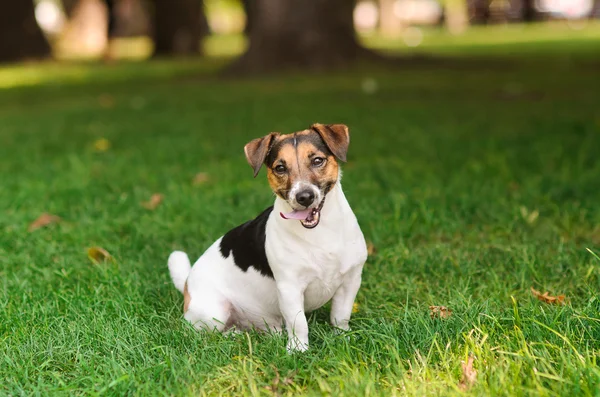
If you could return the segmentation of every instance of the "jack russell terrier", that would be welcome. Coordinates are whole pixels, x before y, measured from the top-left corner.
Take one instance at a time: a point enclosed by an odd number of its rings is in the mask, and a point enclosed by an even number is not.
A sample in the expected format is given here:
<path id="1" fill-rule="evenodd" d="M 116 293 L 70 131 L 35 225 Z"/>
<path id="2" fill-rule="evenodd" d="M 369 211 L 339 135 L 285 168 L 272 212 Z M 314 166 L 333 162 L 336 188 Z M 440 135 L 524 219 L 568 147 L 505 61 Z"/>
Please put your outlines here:
<path id="1" fill-rule="evenodd" d="M 184 318 L 199 329 L 223 331 L 253 328 L 268 331 L 281 332 L 284 324 L 288 334 L 287 351 L 305 351 L 309 345 L 307 320 L 305 313 L 315 310 L 332 300 L 330 320 L 333 326 L 344 331 L 348 330 L 354 301 L 360 286 L 362 269 L 367 257 L 366 243 L 356 218 L 347 201 L 341 187 L 338 160 L 345 161 L 349 142 L 348 128 L 341 124 L 326 125 L 316 123 L 309 129 L 285 135 L 271 133 L 248 143 L 244 148 L 246 157 L 256 177 L 262 165 L 266 165 L 268 181 L 276 197 L 274 204 L 255 218 L 231 230 L 219 239 L 191 266 L 187 255 L 180 251 L 173 252 L 168 259 L 170 275 L 177 289 L 184 294 Z"/>

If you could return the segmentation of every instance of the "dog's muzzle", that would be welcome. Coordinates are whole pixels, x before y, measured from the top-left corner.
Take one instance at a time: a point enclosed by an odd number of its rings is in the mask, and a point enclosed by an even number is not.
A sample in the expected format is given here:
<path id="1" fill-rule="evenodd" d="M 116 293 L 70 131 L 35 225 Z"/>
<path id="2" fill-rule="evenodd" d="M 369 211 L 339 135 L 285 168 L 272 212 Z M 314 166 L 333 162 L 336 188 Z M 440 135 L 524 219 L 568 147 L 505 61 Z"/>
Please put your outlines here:
<path id="1" fill-rule="evenodd" d="M 323 198 L 317 207 L 298 211 L 296 210 L 286 214 L 280 212 L 280 216 L 284 219 L 295 219 L 300 220 L 302 226 L 308 229 L 314 228 L 319 224 L 320 218 L 320 214 L 324 204 L 325 198 L 324 196 Z"/>

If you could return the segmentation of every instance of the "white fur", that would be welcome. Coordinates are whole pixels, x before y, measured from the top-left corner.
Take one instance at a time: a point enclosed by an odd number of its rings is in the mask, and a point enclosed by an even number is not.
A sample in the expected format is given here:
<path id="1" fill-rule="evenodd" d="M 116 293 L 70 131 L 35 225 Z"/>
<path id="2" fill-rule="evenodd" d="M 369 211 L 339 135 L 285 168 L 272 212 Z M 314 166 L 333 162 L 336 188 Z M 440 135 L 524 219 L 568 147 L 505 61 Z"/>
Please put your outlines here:
<path id="1" fill-rule="evenodd" d="M 315 196 L 312 204 L 307 207 L 310 208 L 314 208 L 318 206 L 322 199 L 322 195 L 319 189 L 315 185 L 302 181 L 294 183 L 288 195 L 289 196 L 290 206 L 296 209 L 300 209 L 305 208 L 296 201 L 296 197 L 299 192 L 303 190 L 311 190 Z"/>
<path id="2" fill-rule="evenodd" d="M 189 274 L 191 269 L 191 265 L 187 254 L 181 251 L 174 251 L 169 257 L 168 262 L 168 266 L 171 277 L 176 288 L 182 293 L 184 292 L 184 286 Z"/>
<path id="3" fill-rule="evenodd" d="M 345 198 L 339 180 L 326 198 L 320 217 L 320 222 L 315 229 L 305 229 L 298 220 L 283 220 L 278 213 L 292 211 L 288 203 L 280 198 L 276 199 L 273 210 L 267 222 L 265 249 L 275 280 L 262 275 L 252 267 L 245 273 L 233 263 L 233 254 L 224 259 L 219 250 L 221 238 L 217 240 L 196 262 L 189 272 L 187 255 L 175 251 L 169 258 L 170 273 L 177 288 L 183 290 L 182 279 L 188 271 L 187 288 L 191 298 L 190 305 L 184 317 L 198 328 L 222 331 L 231 326 L 238 328 L 254 328 L 279 332 L 284 324 L 288 334 L 288 351 L 305 350 L 309 347 L 307 319 L 305 313 L 315 310 L 332 299 L 331 320 L 332 325 L 343 330 L 347 330 L 354 300 L 360 286 L 362 269 L 368 255 L 364 238 L 355 216 Z"/>

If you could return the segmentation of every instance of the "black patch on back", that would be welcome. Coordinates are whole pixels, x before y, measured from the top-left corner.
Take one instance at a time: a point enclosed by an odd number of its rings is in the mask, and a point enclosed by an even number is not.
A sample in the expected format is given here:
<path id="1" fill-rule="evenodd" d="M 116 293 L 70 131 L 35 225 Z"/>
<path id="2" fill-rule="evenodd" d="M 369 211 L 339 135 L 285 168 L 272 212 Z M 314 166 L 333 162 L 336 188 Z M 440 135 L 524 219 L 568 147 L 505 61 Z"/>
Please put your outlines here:
<path id="1" fill-rule="evenodd" d="M 266 232 L 266 224 L 270 214 L 274 210 L 272 205 L 254 219 L 243 224 L 231 230 L 223 236 L 220 245 L 220 252 L 224 258 L 228 258 L 232 251 L 235 265 L 245 272 L 252 266 L 263 275 L 274 279 L 274 277 L 266 256 L 265 248 Z"/>

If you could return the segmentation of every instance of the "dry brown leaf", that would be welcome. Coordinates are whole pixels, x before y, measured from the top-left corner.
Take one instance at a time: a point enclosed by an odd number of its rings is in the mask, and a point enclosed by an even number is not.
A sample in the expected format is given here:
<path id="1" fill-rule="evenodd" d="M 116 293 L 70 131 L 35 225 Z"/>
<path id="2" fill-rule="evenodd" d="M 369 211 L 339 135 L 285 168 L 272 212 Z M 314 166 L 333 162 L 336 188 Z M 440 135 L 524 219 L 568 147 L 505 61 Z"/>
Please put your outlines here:
<path id="1" fill-rule="evenodd" d="M 197 186 L 202 184 L 208 181 L 210 179 L 209 178 L 208 174 L 204 172 L 200 172 L 195 175 L 193 181 L 193 185 Z"/>
<path id="2" fill-rule="evenodd" d="M 461 362 L 463 374 L 462 378 L 459 384 L 459 388 L 464 391 L 470 388 L 475 383 L 477 375 L 477 371 L 473 369 L 473 364 L 474 358 L 471 354 L 468 358 L 467 363 Z"/>
<path id="3" fill-rule="evenodd" d="M 539 291 L 531 287 L 531 291 L 534 296 L 541 301 L 542 301 L 549 304 L 556 304 L 560 305 L 565 304 L 565 295 L 554 296 L 550 296 L 548 291 L 543 293 L 543 294 Z"/>
<path id="4" fill-rule="evenodd" d="M 279 385 L 282 384 L 287 386 L 293 384 L 293 378 L 296 374 L 296 371 L 293 371 L 286 376 L 283 380 L 280 379 L 280 375 L 276 368 L 274 368 L 275 372 L 275 377 L 272 382 L 270 386 L 266 386 L 265 389 L 273 393 L 274 396 L 280 396 L 281 394 L 279 390 Z"/>
<path id="5" fill-rule="evenodd" d="M 293 384 L 293 378 L 296 374 L 296 371 L 292 371 L 287 377 L 283 379 L 282 383 L 285 385 L 289 385 Z"/>
<path id="6" fill-rule="evenodd" d="M 367 241 L 367 248 L 368 256 L 372 256 L 376 254 L 376 249 L 374 245 L 371 241 Z"/>
<path id="7" fill-rule="evenodd" d="M 88 257 L 93 263 L 98 264 L 110 261 L 114 261 L 114 259 L 104 248 L 100 247 L 92 247 L 87 250 Z"/>
<path id="8" fill-rule="evenodd" d="M 452 310 L 444 306 L 429 306 L 430 311 L 430 315 L 432 319 L 439 318 L 446 319 L 444 318 L 449 318 L 452 314 Z"/>
<path id="9" fill-rule="evenodd" d="M 106 152 L 111 146 L 111 142 L 108 140 L 104 138 L 99 138 L 101 139 L 97 139 L 94 143 L 94 149 L 98 152 Z"/>
<path id="10" fill-rule="evenodd" d="M 527 223 L 531 225 L 536 222 L 539 216 L 539 212 L 537 209 L 532 211 L 529 211 L 526 207 L 522 206 L 520 208 L 520 212 L 522 217 Z"/>
<path id="11" fill-rule="evenodd" d="M 276 396 L 280 395 L 278 391 L 278 387 L 280 382 L 280 376 L 278 372 L 276 370 L 276 375 L 274 379 L 272 381 L 271 385 L 267 386 L 265 386 L 265 389 L 273 393 L 273 395 L 277 395 Z"/>
<path id="12" fill-rule="evenodd" d="M 57 223 L 61 221 L 61 218 L 55 215 L 53 215 L 48 213 L 44 213 L 41 215 L 34 221 L 29 225 L 28 231 L 31 232 L 51 224 Z"/>
<path id="13" fill-rule="evenodd" d="M 163 195 L 158 193 L 152 195 L 149 201 L 140 203 L 142 206 L 149 210 L 153 210 L 157 208 L 159 206 L 163 199 Z"/>
<path id="14" fill-rule="evenodd" d="M 114 97 L 108 94 L 103 94 L 98 97 L 98 102 L 101 107 L 106 108 L 110 108 L 114 107 L 115 103 Z"/>

